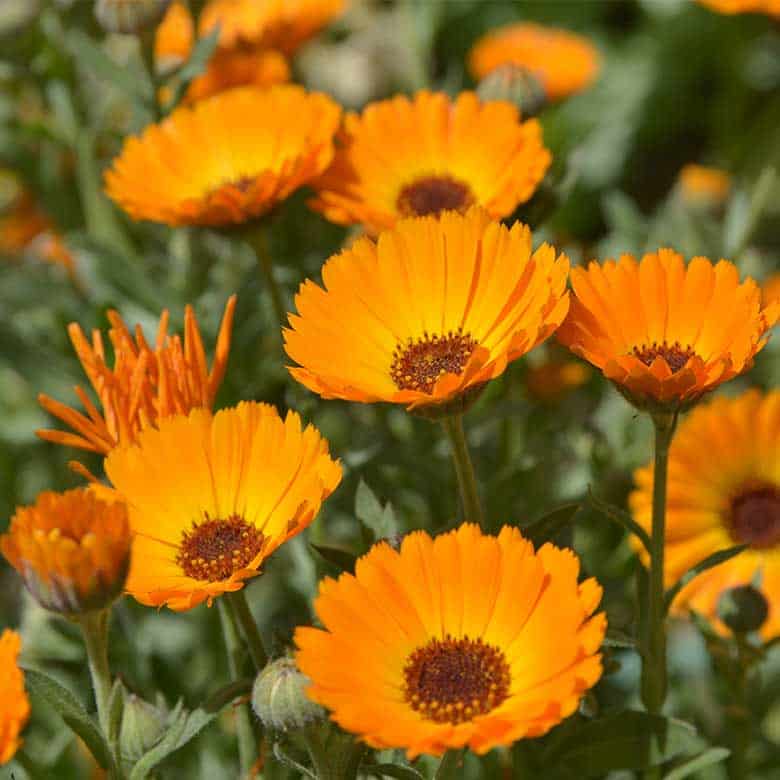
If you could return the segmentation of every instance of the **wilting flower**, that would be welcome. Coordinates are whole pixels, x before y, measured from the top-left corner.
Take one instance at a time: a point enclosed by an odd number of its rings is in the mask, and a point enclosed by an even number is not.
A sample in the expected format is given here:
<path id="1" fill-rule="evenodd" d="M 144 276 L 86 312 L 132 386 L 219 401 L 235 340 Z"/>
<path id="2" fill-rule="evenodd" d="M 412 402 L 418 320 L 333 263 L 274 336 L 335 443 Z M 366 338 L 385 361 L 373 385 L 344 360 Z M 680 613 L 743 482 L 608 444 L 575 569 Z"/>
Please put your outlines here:
<path id="1" fill-rule="evenodd" d="M 587 268 L 573 268 L 571 278 L 574 291 L 569 315 L 556 336 L 576 354 L 598 367 L 635 405 L 674 409 L 694 402 L 705 393 L 750 368 L 755 354 L 766 344 L 768 330 L 778 318 L 780 303 L 762 309 L 758 285 L 750 278 L 740 284 L 737 267 L 724 259 L 714 265 L 706 258 L 696 257 L 686 266 L 681 255 L 669 249 L 661 249 L 636 261 L 631 255 L 623 255 L 619 261 L 591 262 Z"/>
<path id="2" fill-rule="evenodd" d="M 701 206 L 712 208 L 722 205 L 728 197 L 731 187 L 731 179 L 728 173 L 720 169 L 692 164 L 688 164 L 681 169 L 678 180 L 680 192 L 684 201 L 693 206 Z"/>
<path id="3" fill-rule="evenodd" d="M 409 757 L 467 746 L 479 754 L 521 738 L 540 736 L 575 711 L 582 696 L 602 675 L 600 648 L 606 626 L 604 612 L 592 616 L 601 598 L 601 588 L 593 578 L 578 584 L 579 562 L 574 554 L 547 544 L 536 552 L 515 528 L 505 526 L 497 537 L 483 535 L 476 525 L 466 524 L 433 540 L 423 530 L 406 535 L 398 552 L 383 541 L 357 562 L 355 576 L 344 573 L 338 580 L 324 579 L 314 606 L 325 630 L 303 627 L 296 629 L 297 661 L 301 671 L 312 679 L 309 696 L 332 711 L 332 719 L 376 748 L 405 748 Z"/>
<path id="4" fill-rule="evenodd" d="M 18 664 L 18 656 L 22 642 L 18 633 L 6 628 L 0 636 L 0 766 L 11 760 L 22 743 L 19 736 L 30 716 L 30 703 L 24 687 L 24 675 Z"/>
<path id="5" fill-rule="evenodd" d="M 591 85 L 598 75 L 600 64 L 597 50 L 588 39 L 565 30 L 545 27 L 534 23 L 516 23 L 497 29 L 480 38 L 469 53 L 469 67 L 474 79 L 483 79 L 496 68 L 507 63 L 512 63 L 526 68 L 540 80 L 549 99 L 558 100 L 584 90 Z"/>
<path id="6" fill-rule="evenodd" d="M 494 217 L 504 217 L 532 196 L 552 160 L 549 151 L 543 146 L 541 126 L 536 120 L 522 122 L 517 108 L 503 101 L 482 102 L 473 92 L 462 93 L 454 101 L 444 94 L 420 91 L 411 99 L 403 95 L 368 105 L 361 114 L 347 113 L 333 164 L 314 185 L 319 196 L 310 204 L 332 221 L 340 224 L 361 223 L 373 233 L 392 227 L 402 217 L 435 215 L 444 210 L 466 211 L 471 205 L 480 204 Z"/>
<path id="7" fill-rule="evenodd" d="M 220 328 L 212 368 L 208 369 L 203 345 L 196 318 L 190 305 L 185 308 L 184 338 L 168 334 L 169 311 L 162 312 L 154 348 L 148 344 L 139 326 L 135 329 L 135 339 L 116 311 L 109 311 L 108 316 L 112 326 L 108 334 L 114 353 L 114 366 L 108 366 L 102 334 L 95 329 L 90 343 L 77 323 L 70 323 L 69 334 L 75 350 L 99 401 L 97 407 L 81 387 L 76 386 L 76 392 L 87 413 L 83 414 L 44 394 L 39 395 L 39 401 L 46 410 L 69 426 L 75 433 L 52 430 L 39 430 L 37 435 L 48 441 L 106 454 L 120 443 L 133 442 L 144 427 L 157 424 L 160 419 L 202 407 L 211 408 L 225 372 L 229 352 L 236 297 L 232 296 L 227 303 Z"/>
<path id="8" fill-rule="evenodd" d="M 326 168 L 333 156 L 333 137 L 339 122 L 340 110 L 336 103 L 322 93 L 308 93 L 300 86 L 284 85 L 263 89 L 252 87 L 236 88 L 175 111 L 159 124 L 148 127 L 140 137 L 130 137 L 105 177 L 107 194 L 135 219 L 146 219 L 173 225 L 224 225 L 241 223 L 264 214 Z"/>
<path id="9" fill-rule="evenodd" d="M 189 59 L 194 45 L 194 21 L 188 8 L 182 0 L 175 0 L 169 7 L 162 21 L 156 31 L 154 52 L 156 68 L 161 72 L 166 73 L 180 66 Z"/>
<path id="10" fill-rule="evenodd" d="M 106 501 L 85 487 L 60 493 L 44 492 L 39 495 L 34 505 L 16 508 L 8 533 L 0 536 L 0 550 L 21 576 L 27 588 L 41 605 L 47 609 L 65 614 L 75 614 L 106 607 L 121 593 L 126 579 L 130 557 L 130 533 L 126 505 L 116 497 Z"/>
<path id="11" fill-rule="evenodd" d="M 260 45 L 277 49 L 287 54 L 291 54 L 343 12 L 346 0 L 245 0 L 210 0 L 201 14 L 199 28 L 202 35 L 207 35 L 218 23 L 220 27 L 219 43 L 221 47 L 232 48 L 240 44 Z"/>
<path id="12" fill-rule="evenodd" d="M 763 13 L 774 16 L 780 16 L 780 0 L 698 0 L 699 3 L 717 12 L 724 14 L 757 13 Z"/>
<path id="13" fill-rule="evenodd" d="M 780 390 L 763 394 L 757 390 L 750 390 L 735 398 L 719 397 L 694 409 L 678 428 L 670 449 L 666 525 L 665 581 L 670 587 L 689 569 L 711 554 L 738 544 L 745 544 L 749 547 L 734 558 L 699 575 L 683 588 L 673 604 L 673 610 L 679 613 L 692 609 L 714 620 L 720 596 L 728 589 L 748 584 L 756 577 L 769 606 L 769 616 L 760 632 L 767 639 L 780 635 Z M 630 505 L 637 521 L 649 531 L 651 522 L 653 467 L 649 464 L 635 472 L 636 490 L 630 495 Z"/>
<path id="14" fill-rule="evenodd" d="M 311 523 L 323 502 L 341 481 L 341 465 L 330 458 L 327 443 L 312 425 L 303 429 L 299 415 L 289 412 L 283 421 L 272 406 L 256 403 L 243 403 L 214 415 L 204 408 L 161 421 L 157 429 L 143 430 L 134 445 L 120 447 L 109 453 L 104 466 L 113 485 L 128 501 L 134 538 L 133 559 L 126 590 L 143 604 L 186 610 L 225 592 L 242 589 L 245 580 L 257 575 L 261 566 L 274 550 Z"/>
<path id="15" fill-rule="evenodd" d="M 362 237 L 349 249 L 330 259 L 322 270 L 324 288 L 309 280 L 302 285 L 295 299 L 298 314 L 289 316 L 290 327 L 284 331 L 285 350 L 300 366 L 289 369 L 294 378 L 323 397 L 367 402 L 386 401 L 429 412 L 463 403 L 489 380 L 503 373 L 509 361 L 516 360 L 550 335 L 563 320 L 569 305 L 565 287 L 569 261 L 546 244 L 532 252 L 530 229 L 517 222 L 511 229 L 492 221 L 485 212 L 476 208 L 463 215 L 449 211 L 441 216 L 401 220 L 395 229 L 381 234 L 377 242 Z"/>

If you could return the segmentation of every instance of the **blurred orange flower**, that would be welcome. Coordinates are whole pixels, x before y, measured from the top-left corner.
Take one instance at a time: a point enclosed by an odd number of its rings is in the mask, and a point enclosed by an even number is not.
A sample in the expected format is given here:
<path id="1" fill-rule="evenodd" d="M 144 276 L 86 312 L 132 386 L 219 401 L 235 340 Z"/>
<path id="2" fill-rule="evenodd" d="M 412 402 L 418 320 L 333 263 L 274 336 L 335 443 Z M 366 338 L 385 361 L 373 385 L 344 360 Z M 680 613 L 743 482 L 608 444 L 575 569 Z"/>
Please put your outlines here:
<path id="1" fill-rule="evenodd" d="M 592 371 L 581 362 L 574 360 L 562 360 L 558 358 L 552 358 L 540 364 L 529 366 L 525 378 L 526 386 L 530 395 L 536 400 L 549 403 L 553 403 L 559 400 L 571 391 L 586 383 L 592 375 Z"/>
<path id="2" fill-rule="evenodd" d="M 0 636 L 0 765 L 8 763 L 22 744 L 19 736 L 29 719 L 31 708 L 24 686 L 24 675 L 18 664 L 18 657 L 21 646 L 21 639 L 18 633 L 6 628 Z"/>
<path id="3" fill-rule="evenodd" d="M 681 170 L 679 176 L 679 187 L 684 200 L 688 203 L 693 205 L 720 206 L 727 198 L 731 189 L 731 176 L 721 169 L 693 164 L 687 164 Z"/>
<path id="4" fill-rule="evenodd" d="M 194 22 L 191 14 L 186 4 L 180 0 L 175 0 L 169 7 L 162 21 L 156 30 L 154 54 L 156 67 L 160 72 L 166 73 L 179 67 L 190 58 L 195 38 Z"/>
<path id="5" fill-rule="evenodd" d="M 725 14 L 756 13 L 764 13 L 773 16 L 780 17 L 780 0 L 698 0 L 699 3 L 719 13 Z"/>

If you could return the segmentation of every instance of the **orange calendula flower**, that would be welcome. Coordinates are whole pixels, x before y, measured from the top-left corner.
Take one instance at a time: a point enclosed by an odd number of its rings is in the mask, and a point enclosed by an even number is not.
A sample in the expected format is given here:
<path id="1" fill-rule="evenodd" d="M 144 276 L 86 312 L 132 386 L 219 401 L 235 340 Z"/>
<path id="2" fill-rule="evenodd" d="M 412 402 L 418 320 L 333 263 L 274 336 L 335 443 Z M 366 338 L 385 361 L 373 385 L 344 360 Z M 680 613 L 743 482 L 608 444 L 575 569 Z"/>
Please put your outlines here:
<path id="1" fill-rule="evenodd" d="M 126 590 L 143 604 L 154 606 L 168 605 L 173 610 L 186 610 L 223 593 L 242 589 L 245 580 L 259 574 L 260 567 L 276 548 L 311 524 L 322 503 L 341 480 L 341 465 L 330 458 L 327 442 L 312 425 L 303 429 L 299 415 L 290 411 L 283 421 L 272 406 L 251 402 L 214 414 L 202 409 L 160 421 L 158 429 L 143 430 L 134 445 L 117 448 L 106 457 L 105 470 L 113 485 L 128 501 L 134 538 L 133 559 Z"/>
<path id="2" fill-rule="evenodd" d="M 763 13 L 773 16 L 780 17 L 780 0 L 698 0 L 699 3 L 716 12 L 729 15 L 745 13 Z"/>
<path id="3" fill-rule="evenodd" d="M 510 63 L 524 67 L 540 80 L 549 99 L 558 100 L 585 90 L 595 81 L 600 69 L 600 62 L 597 50 L 588 39 L 565 30 L 546 27 L 532 23 L 516 23 L 494 30 L 477 41 L 469 55 L 469 69 L 476 80 L 484 78 L 497 67 Z"/>
<path id="4" fill-rule="evenodd" d="M 731 178 L 725 171 L 715 168 L 692 164 L 682 167 L 679 176 L 679 187 L 684 200 L 691 205 L 719 206 L 727 199 L 731 188 Z"/>
<path id="5" fill-rule="evenodd" d="M 20 734 L 29 719 L 31 708 L 24 686 L 24 675 L 18 664 L 18 657 L 21 646 L 21 640 L 18 633 L 6 628 L 0 636 L 0 765 L 8 763 L 22 744 Z"/>
<path id="6" fill-rule="evenodd" d="M 136 326 L 134 337 L 116 311 L 109 311 L 108 316 L 112 326 L 108 334 L 114 353 L 114 366 L 108 365 L 102 334 L 95 329 L 90 343 L 77 323 L 70 323 L 69 334 L 75 350 L 99 401 L 99 409 L 80 386 L 75 391 L 88 414 L 83 414 L 44 394 L 39 395 L 39 401 L 46 410 L 69 426 L 75 433 L 52 430 L 36 431 L 39 437 L 56 443 L 105 454 L 121 443 L 133 442 L 144 427 L 157 424 L 160 419 L 202 407 L 211 408 L 225 372 L 229 352 L 236 296 L 232 296 L 227 303 L 220 328 L 212 368 L 208 368 L 200 332 L 192 307 L 186 306 L 184 336 L 168 335 L 169 312 L 165 309 L 161 316 L 154 349 L 147 343 L 140 326 Z"/>
<path id="7" fill-rule="evenodd" d="M 189 59 L 195 42 L 195 25 L 191 14 L 186 4 L 180 0 L 173 1 L 156 31 L 154 52 L 156 69 L 164 73 L 176 69 Z"/>
<path id="8" fill-rule="evenodd" d="M 398 553 L 383 541 L 357 562 L 355 573 L 323 580 L 314 608 L 325 630 L 301 626 L 295 633 L 298 666 L 312 681 L 308 696 L 332 710 L 332 717 L 342 728 L 358 734 L 374 748 L 405 748 L 410 759 L 424 752 L 438 755 L 449 749 L 467 746 L 478 754 L 525 737 L 539 737 L 575 711 L 583 694 L 597 682 L 602 672 L 600 649 L 606 626 L 605 613 L 593 614 L 601 600 L 601 588 L 593 578 L 578 584 L 579 562 L 574 553 L 546 544 L 536 551 L 517 529 L 505 526 L 497 537 L 483 534 L 476 525 L 467 524 L 434 539 L 422 530 L 406 535 Z"/>
<path id="9" fill-rule="evenodd" d="M 135 219 L 146 219 L 172 225 L 225 225 L 241 223 L 264 214 L 327 168 L 333 156 L 333 140 L 340 118 L 340 106 L 322 93 L 308 93 L 300 86 L 283 85 L 266 88 L 240 87 L 176 110 L 159 124 L 148 127 L 140 137 L 130 137 L 105 176 L 107 194 Z"/>
<path id="10" fill-rule="evenodd" d="M 673 410 L 694 402 L 705 393 L 750 368 L 755 354 L 765 345 L 769 328 L 775 323 L 780 312 L 780 303 L 762 309 L 759 288 L 751 278 L 740 283 L 737 267 L 724 259 L 714 265 L 708 259 L 697 256 L 686 266 L 681 255 L 669 249 L 661 249 L 636 261 L 631 255 L 623 255 L 619 261 L 591 262 L 587 268 L 573 268 L 571 278 L 574 292 L 569 315 L 556 336 L 576 354 L 598 367 L 635 405 Z"/>
<path id="11" fill-rule="evenodd" d="M 73 614 L 104 608 L 121 593 L 126 579 L 130 557 L 130 532 L 126 506 L 121 500 L 104 500 L 88 489 L 80 488 L 61 493 L 45 492 L 40 494 L 34 505 L 17 508 L 8 532 L 0 537 L 0 550 L 21 576 L 32 595 L 47 609 L 65 614 Z"/>
<path id="12" fill-rule="evenodd" d="M 402 217 L 435 215 L 444 210 L 466 211 L 471 205 L 481 205 L 495 218 L 505 217 L 531 197 L 551 163 L 551 155 L 543 145 L 541 125 L 535 120 L 522 122 L 517 108 L 505 101 L 482 101 L 472 92 L 463 92 L 454 101 L 443 93 L 419 92 L 412 98 L 400 96 L 368 105 L 361 114 L 349 113 L 345 118 L 333 164 L 314 185 L 319 195 L 310 205 L 338 224 L 362 223 L 372 234 L 391 227 Z"/>
<path id="13" fill-rule="evenodd" d="M 251 44 L 278 49 L 286 54 L 292 54 L 305 42 L 315 35 L 343 12 L 346 4 L 344 0 L 210 0 L 201 14 L 199 25 L 201 35 L 207 35 L 218 23 L 220 27 L 220 47 L 232 48 L 239 44 Z"/>
<path id="14" fill-rule="evenodd" d="M 504 372 L 508 362 L 518 359 L 550 335 L 561 324 L 569 305 L 565 287 L 569 261 L 546 244 L 533 252 L 529 227 L 516 223 L 511 229 L 492 221 L 485 212 L 476 208 L 463 215 L 450 211 L 441 216 L 401 220 L 395 229 L 381 234 L 377 242 L 362 237 L 349 249 L 330 259 L 322 269 L 324 288 L 309 280 L 302 285 L 295 299 L 298 314 L 289 316 L 290 327 L 284 331 L 285 350 L 300 366 L 289 369 L 294 378 L 323 397 L 368 402 L 385 401 L 432 413 L 465 402 L 489 380 Z"/>
<path id="15" fill-rule="evenodd" d="M 670 587 L 689 569 L 711 554 L 738 544 L 747 544 L 748 548 L 734 558 L 699 575 L 683 588 L 674 602 L 673 609 L 680 614 L 691 608 L 715 621 L 718 601 L 722 593 L 732 587 L 749 584 L 758 574 L 761 590 L 769 605 L 769 615 L 760 632 L 765 640 L 780 635 L 780 390 L 763 394 L 757 390 L 750 390 L 735 398 L 719 397 L 694 409 L 677 430 L 670 449 L 666 526 L 665 582 Z M 653 466 L 649 465 L 635 472 L 636 489 L 629 498 L 636 521 L 649 530 L 651 525 Z"/>

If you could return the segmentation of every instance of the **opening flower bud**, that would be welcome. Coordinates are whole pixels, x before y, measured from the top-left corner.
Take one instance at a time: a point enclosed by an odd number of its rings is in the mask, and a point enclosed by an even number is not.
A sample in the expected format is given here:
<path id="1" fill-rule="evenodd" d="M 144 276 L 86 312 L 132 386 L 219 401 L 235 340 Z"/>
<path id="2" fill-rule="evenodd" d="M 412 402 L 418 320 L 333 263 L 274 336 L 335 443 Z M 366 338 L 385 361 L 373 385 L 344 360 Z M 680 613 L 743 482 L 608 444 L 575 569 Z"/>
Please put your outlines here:
<path id="1" fill-rule="evenodd" d="M 153 705 L 134 694 L 130 694 L 126 696 L 120 731 L 120 748 L 123 759 L 134 763 L 145 753 L 158 742 L 164 732 L 168 716 L 168 712 L 166 708 Z"/>

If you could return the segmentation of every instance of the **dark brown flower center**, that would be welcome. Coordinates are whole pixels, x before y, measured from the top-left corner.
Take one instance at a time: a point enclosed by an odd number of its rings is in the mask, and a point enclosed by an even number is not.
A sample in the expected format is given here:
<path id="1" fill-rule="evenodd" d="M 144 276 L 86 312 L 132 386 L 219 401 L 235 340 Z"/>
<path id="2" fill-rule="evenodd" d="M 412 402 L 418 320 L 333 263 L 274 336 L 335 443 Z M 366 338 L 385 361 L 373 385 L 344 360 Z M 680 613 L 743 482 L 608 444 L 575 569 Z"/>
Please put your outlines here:
<path id="1" fill-rule="evenodd" d="M 475 200 L 469 186 L 448 176 L 432 176 L 419 179 L 404 188 L 400 193 L 397 200 L 397 208 L 400 214 L 405 217 L 418 216 L 436 215 L 445 210 L 465 211 Z"/>
<path id="2" fill-rule="evenodd" d="M 406 662 L 404 670 L 404 697 L 407 703 L 424 718 L 439 723 L 459 724 L 489 712 L 500 705 L 508 696 L 511 682 L 510 669 L 503 652 L 498 648 L 485 643 L 480 639 L 472 640 L 467 637 L 457 640 L 448 636 L 443 640 L 434 639 L 411 653 Z"/>
<path id="3" fill-rule="evenodd" d="M 655 359 L 659 357 L 663 358 L 666 362 L 673 374 L 677 372 L 685 366 L 689 359 L 695 355 L 694 351 L 689 345 L 684 347 L 677 341 L 670 345 L 665 341 L 660 344 L 654 342 L 650 345 L 644 345 L 641 347 L 634 347 L 632 351 L 634 355 L 647 366 L 651 366 Z"/>
<path id="4" fill-rule="evenodd" d="M 399 344 L 394 351 L 390 372 L 392 378 L 399 390 L 415 390 L 431 394 L 437 379 L 444 373 L 460 374 L 478 343 L 468 334 L 464 334 L 460 330 L 451 331 L 445 336 L 425 334 L 416 340 L 409 339 L 406 345 Z"/>
<path id="5" fill-rule="evenodd" d="M 746 544 L 758 549 L 766 549 L 780 545 L 780 487 L 772 485 L 765 485 L 752 488 L 742 493 L 732 500 L 730 515 L 728 521 L 731 535 L 738 544 Z"/>
<path id="6" fill-rule="evenodd" d="M 263 548 L 264 536 L 257 528 L 238 515 L 232 515 L 225 519 L 219 518 L 210 518 L 206 512 L 205 519 L 199 523 L 194 523 L 191 530 L 183 532 L 178 555 L 176 561 L 186 575 L 196 580 L 212 582 L 226 580 L 235 572 L 247 566 Z"/>

